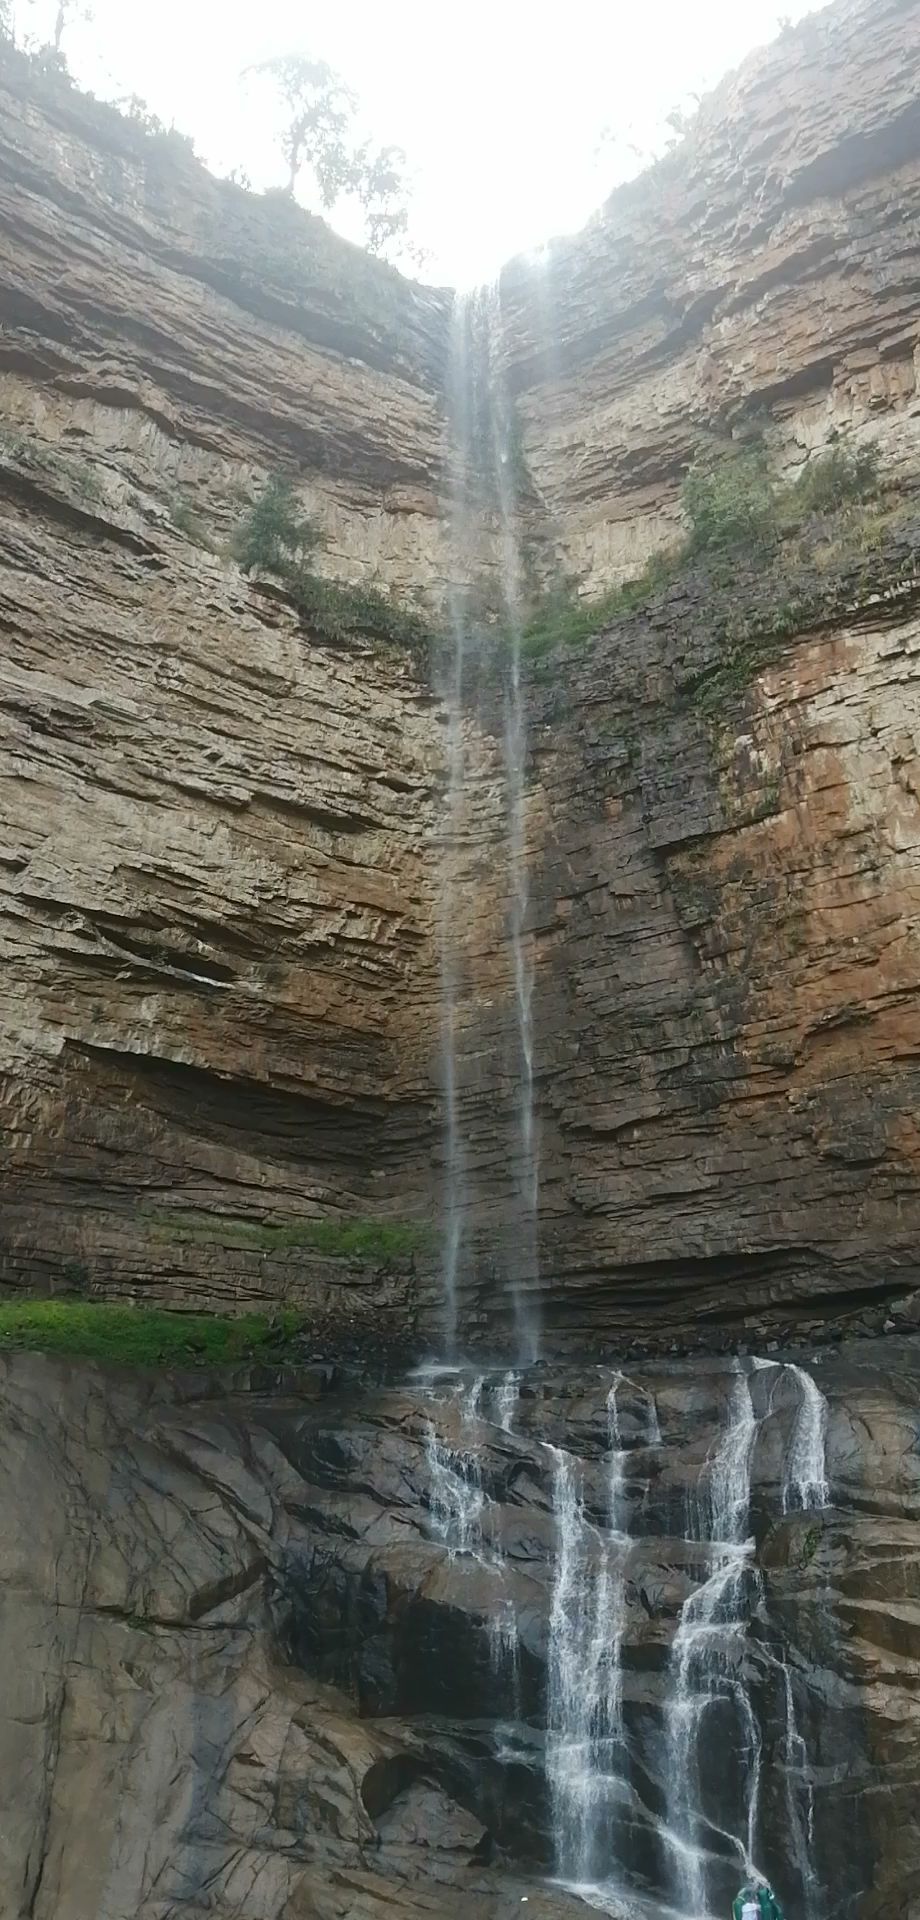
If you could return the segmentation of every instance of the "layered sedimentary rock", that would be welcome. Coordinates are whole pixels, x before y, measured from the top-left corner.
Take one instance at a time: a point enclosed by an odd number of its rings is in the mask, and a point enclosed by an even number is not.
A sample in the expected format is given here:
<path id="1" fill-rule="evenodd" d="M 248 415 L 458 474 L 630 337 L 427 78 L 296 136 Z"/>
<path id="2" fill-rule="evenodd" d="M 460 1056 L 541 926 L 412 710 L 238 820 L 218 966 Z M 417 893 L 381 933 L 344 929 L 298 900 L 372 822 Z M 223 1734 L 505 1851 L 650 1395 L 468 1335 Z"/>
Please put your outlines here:
<path id="1" fill-rule="evenodd" d="M 691 1323 L 713 1332 L 748 1312 L 774 1323 L 856 1307 L 873 1292 L 895 1296 L 915 1288 L 920 1208 L 916 1138 L 920 867 L 917 515 L 876 563 L 880 585 L 901 578 L 887 603 L 872 593 L 862 555 L 828 625 L 802 634 L 744 688 L 705 679 L 725 659 L 714 616 L 720 590 L 704 571 L 601 640 L 576 676 L 577 701 L 564 707 L 551 687 L 536 708 L 535 754 L 549 829 L 536 885 L 543 1153 L 544 1276 L 550 1317 L 559 1330 L 664 1319 L 675 1332 Z M 730 592 L 735 607 L 745 604 L 745 583 L 736 570 Z"/>
<path id="2" fill-rule="evenodd" d="M 281 584 L 240 574 L 232 543 L 267 474 L 284 470 L 327 540 L 315 563 L 325 573 L 439 601 L 450 572 L 444 515 L 448 301 L 369 262 L 285 203 L 211 180 L 186 152 L 13 61 L 4 68 L 0 202 L 9 239 L 2 269 L 2 868 L 3 1280 L 208 1305 L 285 1298 L 333 1320 L 386 1308 L 430 1342 L 438 1323 L 436 1252 L 425 1241 L 440 1184 L 439 898 L 443 874 L 443 722 L 426 663 L 368 640 L 333 646 L 308 629 Z M 910 1290 L 916 1230 L 915 525 L 909 505 L 916 429 L 917 6 L 888 0 L 880 7 L 837 5 L 783 37 L 708 102 L 685 148 L 614 198 L 585 234 L 551 252 L 544 272 L 512 266 L 501 287 L 509 374 L 521 425 L 524 560 L 607 585 L 675 527 L 678 480 L 701 434 L 759 412 L 777 471 L 845 425 L 881 449 L 885 523 L 870 549 L 796 562 L 805 583 L 694 571 L 576 658 L 561 654 L 531 686 L 528 816 L 542 1204 L 541 1311 L 555 1338 L 715 1335 L 747 1317 L 784 1326 Z M 455 861 L 461 1091 L 472 1221 L 463 1310 L 487 1342 L 500 1315 L 512 1211 L 516 1078 L 499 700 L 467 717 L 470 782 Z M 343 1259 L 335 1230 L 375 1221 L 421 1230 L 414 1250 Z M 760 594 L 755 616 L 782 636 L 773 660 L 739 663 L 729 627 Z M 475 552 L 488 573 L 496 528 L 486 525 Z M 693 690 L 723 676 L 715 705 Z"/>
<path id="3" fill-rule="evenodd" d="M 521 535 L 533 566 L 577 576 L 585 593 L 614 584 L 680 527 L 679 484 L 695 452 L 754 431 L 776 478 L 790 479 L 836 433 L 879 454 L 876 515 L 810 523 L 769 565 L 742 542 L 721 561 L 689 563 L 638 612 L 531 670 L 529 826 L 541 1163 L 541 1272 L 533 1280 L 552 1339 L 662 1334 L 722 1338 L 742 1318 L 782 1325 L 851 1311 L 915 1289 L 918 1199 L 915 1145 L 917 984 L 917 484 L 920 450 L 915 282 L 920 236 L 920 15 L 910 0 L 875 7 L 833 6 L 782 37 L 715 92 L 680 151 L 615 196 L 585 232 L 504 273 L 502 297 L 525 473 Z M 479 1262 L 468 1299 L 487 1321 L 495 1291 L 491 1257 L 508 1196 L 490 1149 L 496 1105 L 511 1106 L 514 1065 L 499 1004 L 486 993 L 470 1011 L 467 1104 Z M 468 945 L 474 974 L 484 941 L 474 925 Z"/>
<path id="4" fill-rule="evenodd" d="M 920 13 L 915 0 L 841 0 L 781 35 L 714 90 L 679 148 L 614 196 L 583 233 L 549 248 L 541 264 L 515 263 L 503 275 L 502 292 L 524 455 L 532 479 L 531 534 L 547 567 L 574 573 L 592 590 L 635 572 L 648 552 L 675 535 L 681 475 L 707 433 L 729 431 L 745 418 L 759 417 L 779 468 L 792 471 L 836 429 L 879 441 L 892 465 L 916 472 L 918 435 L 916 282 L 920 237 Z"/>
<path id="5" fill-rule="evenodd" d="M 2 1363 L 3 1801 L 0 1896 L 10 1920 L 192 1920 L 206 1913 L 230 1920 L 375 1920 L 385 1914 L 499 1917 L 527 1902 L 541 1920 L 560 1920 L 584 1907 L 544 1878 L 554 1865 L 554 1805 L 547 1789 L 547 1675 L 560 1576 L 559 1459 L 579 1478 L 587 1521 L 578 1551 L 602 1549 L 610 1468 L 609 1371 L 481 1380 L 466 1427 L 445 1389 L 352 1390 L 319 1373 L 291 1378 L 288 1392 L 226 1391 L 215 1379 L 149 1383 L 19 1355 Z M 754 1704 L 760 1731 L 755 1852 L 799 1910 L 835 1916 L 900 1911 L 916 1874 L 913 1678 L 917 1661 L 917 1350 L 906 1341 L 829 1357 L 819 1377 L 830 1401 L 826 1459 L 831 1505 L 783 1513 L 802 1408 L 800 1375 L 778 1360 L 749 1374 L 751 1522 L 758 1546 L 744 1579 L 759 1582 L 754 1625 L 727 1668 Z M 667 1704 L 675 1686 L 673 1639 L 688 1590 L 705 1575 L 705 1551 L 681 1540 L 741 1376 L 688 1365 L 616 1380 L 624 1555 L 622 1709 L 630 1752 L 616 1866 L 653 1897 L 667 1894 L 669 1866 L 661 1835 L 674 1794 Z M 475 1447 L 481 1505 L 463 1546 L 433 1469 Z M 722 1805 L 728 1828 L 753 1756 L 731 1744 Z M 738 1869 L 727 1834 L 713 1832 L 726 1895 Z M 804 1890 L 793 1828 L 800 1813 L 810 1821 Z M 495 1637 L 513 1601 L 519 1638 Z M 709 1740 L 707 1772 L 719 1767 L 720 1742 Z"/>
<path id="6" fill-rule="evenodd" d="M 426 663 L 370 640 L 332 645 L 305 625 L 277 584 L 251 585 L 233 560 L 234 541 L 267 475 L 285 473 L 326 541 L 315 562 L 329 574 L 410 596 L 440 576 L 444 297 L 407 284 L 280 198 L 261 200 L 207 174 L 179 140 L 152 136 L 8 55 L 1 77 L 0 211 L 6 238 L 0 281 L 0 429 L 3 784 L 1 870 L 4 1281 L 147 1293 L 183 1305 L 291 1299 L 343 1320 L 389 1302 L 411 1314 L 414 1261 L 318 1259 L 309 1244 L 310 1225 L 425 1217 L 434 1101 L 431 1036 L 437 1030 L 431 837 L 442 748 Z"/>

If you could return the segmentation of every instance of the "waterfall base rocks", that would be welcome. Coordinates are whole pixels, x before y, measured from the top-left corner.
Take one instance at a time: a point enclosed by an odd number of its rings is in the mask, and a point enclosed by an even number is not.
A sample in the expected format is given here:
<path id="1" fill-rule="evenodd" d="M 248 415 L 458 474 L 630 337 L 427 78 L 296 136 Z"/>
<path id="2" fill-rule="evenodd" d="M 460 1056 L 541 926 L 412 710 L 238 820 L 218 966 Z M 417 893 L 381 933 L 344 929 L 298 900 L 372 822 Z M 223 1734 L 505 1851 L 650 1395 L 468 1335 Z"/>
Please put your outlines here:
<path id="1" fill-rule="evenodd" d="M 502 1920 L 522 1908 L 544 1920 L 586 1911 L 661 1913 L 673 1904 L 675 1807 L 670 1715 L 686 1632 L 718 1614 L 718 1660 L 688 1667 L 703 1730 L 687 1772 L 705 1908 L 724 1915 L 747 1852 L 772 1878 L 790 1913 L 812 1920 L 868 1920 L 905 1909 L 920 1862 L 913 1817 L 919 1775 L 913 1678 L 920 1655 L 920 1456 L 915 1448 L 920 1342 L 904 1339 L 766 1367 L 683 1364 L 621 1376 L 592 1366 L 374 1387 L 318 1369 L 268 1390 L 201 1376 L 151 1380 L 20 1355 L 2 1359 L 3 1694 L 0 1733 L 5 1810 L 0 1847 L 0 1909 L 14 1920 L 453 1920 Z M 800 1366 L 826 1398 L 828 1507 L 799 1503 L 820 1478 L 802 1440 Z M 746 1567 L 726 1619 L 701 1599 L 729 1545 Z M 577 1638 L 583 1690 L 559 1686 L 567 1633 Z M 561 1870 L 589 1866 L 595 1887 L 558 1885 Z M 563 1803 L 573 1850 L 564 1855 Z"/>

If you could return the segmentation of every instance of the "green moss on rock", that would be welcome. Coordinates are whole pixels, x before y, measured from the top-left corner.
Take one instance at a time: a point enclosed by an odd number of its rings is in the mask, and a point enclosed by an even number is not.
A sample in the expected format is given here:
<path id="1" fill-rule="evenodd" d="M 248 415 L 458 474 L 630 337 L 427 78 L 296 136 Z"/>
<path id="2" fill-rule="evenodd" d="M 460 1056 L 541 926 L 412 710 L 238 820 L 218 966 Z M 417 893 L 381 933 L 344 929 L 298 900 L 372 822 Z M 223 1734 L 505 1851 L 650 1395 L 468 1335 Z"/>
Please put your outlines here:
<path id="1" fill-rule="evenodd" d="M 0 1350 L 27 1349 L 129 1366 L 158 1367 L 196 1364 L 237 1365 L 263 1357 L 277 1360 L 292 1354 L 303 1323 L 301 1315 L 284 1309 L 270 1317 L 252 1313 L 233 1318 L 214 1315 L 177 1313 L 137 1306 L 45 1299 L 0 1302 Z"/>

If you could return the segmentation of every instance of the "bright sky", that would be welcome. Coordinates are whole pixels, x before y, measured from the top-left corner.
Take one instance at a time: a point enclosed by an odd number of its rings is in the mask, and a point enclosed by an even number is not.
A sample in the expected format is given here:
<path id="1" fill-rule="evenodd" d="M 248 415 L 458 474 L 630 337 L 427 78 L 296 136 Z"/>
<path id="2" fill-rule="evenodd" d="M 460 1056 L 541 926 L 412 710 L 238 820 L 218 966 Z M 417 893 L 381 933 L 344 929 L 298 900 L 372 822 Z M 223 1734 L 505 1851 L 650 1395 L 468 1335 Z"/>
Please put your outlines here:
<path id="1" fill-rule="evenodd" d="M 686 109 L 753 48 L 776 35 L 780 13 L 798 21 L 817 0 L 546 0 L 389 0 L 117 0 L 94 0 L 94 20 L 70 26 L 64 45 L 78 80 L 106 98 L 138 92 L 160 118 L 193 135 L 198 153 L 219 173 L 243 166 L 256 188 L 283 183 L 284 167 L 274 148 L 266 102 L 241 74 L 245 66 L 291 51 L 311 53 L 338 68 L 362 100 L 364 130 L 378 142 L 404 146 L 416 171 L 412 236 L 431 253 L 425 278 L 468 286 L 491 278 L 505 259 L 581 224 L 617 182 L 638 169 L 640 155 L 661 151 L 669 134 L 664 117 L 677 106 Z M 22 29 L 48 33 L 55 0 L 16 0 Z M 332 222 L 356 236 L 346 211 Z"/>

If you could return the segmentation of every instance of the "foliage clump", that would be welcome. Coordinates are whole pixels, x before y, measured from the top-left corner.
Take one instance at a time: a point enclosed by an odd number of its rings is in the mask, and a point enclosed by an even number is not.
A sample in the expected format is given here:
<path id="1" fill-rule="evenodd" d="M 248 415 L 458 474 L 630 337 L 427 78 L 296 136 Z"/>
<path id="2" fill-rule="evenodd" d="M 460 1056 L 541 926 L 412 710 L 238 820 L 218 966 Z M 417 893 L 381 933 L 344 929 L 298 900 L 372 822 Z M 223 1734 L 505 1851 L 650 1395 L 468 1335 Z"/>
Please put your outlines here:
<path id="1" fill-rule="evenodd" d="M 247 514 L 239 531 L 236 544 L 236 557 L 244 571 L 260 570 L 276 574 L 279 578 L 288 579 L 308 555 L 322 544 L 320 532 L 300 511 L 291 481 L 274 475 Z"/>
<path id="2" fill-rule="evenodd" d="M 333 1258 L 357 1258 L 383 1261 L 413 1255 L 429 1244 L 430 1234 L 426 1226 L 410 1222 L 360 1220 L 340 1221 L 327 1219 L 262 1223 L 228 1216 L 175 1212 L 150 1215 L 154 1237 L 176 1242 L 187 1241 L 213 1243 L 268 1252 L 302 1248 Z"/>
<path id="3" fill-rule="evenodd" d="M 342 77 L 325 60 L 297 54 L 278 56 L 249 70 L 270 84 L 284 116 L 278 139 L 287 173 L 286 194 L 293 198 L 305 168 L 310 178 L 314 197 L 329 212 L 346 196 L 358 204 L 365 222 L 365 245 L 372 254 L 382 254 L 388 247 L 423 265 L 425 254 L 408 242 L 408 208 L 409 178 L 406 152 L 392 144 L 377 148 L 368 140 L 358 142 L 354 136 L 358 101 Z"/>
<path id="4" fill-rule="evenodd" d="M 729 451 L 709 449 L 692 463 L 682 486 L 682 504 L 690 529 L 684 553 L 689 554 L 761 540 L 774 530 L 774 494 L 768 470 L 765 451 L 761 443 L 751 443 Z"/>
<path id="5" fill-rule="evenodd" d="M 697 563 L 706 563 L 712 578 L 727 586 L 726 567 L 737 555 L 752 574 L 763 574 L 789 551 L 791 540 L 812 522 L 819 534 L 809 533 L 809 554 L 820 569 L 825 551 L 838 560 L 849 550 L 879 543 L 879 527 L 890 523 L 891 511 L 876 515 L 870 527 L 870 506 L 881 488 L 878 450 L 838 441 L 810 460 L 794 482 L 782 485 L 771 479 L 764 442 L 754 438 L 734 444 L 705 448 L 690 465 L 681 490 L 681 504 L 689 528 L 685 539 L 676 547 L 653 555 L 639 576 L 590 601 L 578 597 L 576 583 L 563 579 L 541 598 L 522 634 L 523 652 L 538 659 L 555 647 L 582 644 L 615 620 L 641 608 L 689 573 Z M 777 640 L 799 631 L 808 608 L 798 595 L 776 600 L 756 631 Z M 740 681 L 749 670 L 751 633 L 746 631 L 729 649 Z M 840 537 L 827 545 L 828 523 Z"/>
<path id="6" fill-rule="evenodd" d="M 246 515 L 237 536 L 236 555 L 243 570 L 265 572 L 283 582 L 303 619 L 323 638 L 337 642 L 361 635 L 419 650 L 426 649 L 432 639 L 428 624 L 417 611 L 400 605 L 378 589 L 333 582 L 318 575 L 309 564 L 310 556 L 323 544 L 320 532 L 300 511 L 291 481 L 275 476 Z"/>
<path id="7" fill-rule="evenodd" d="M 234 1318 L 205 1314 L 187 1314 L 151 1308 L 57 1299 L 0 1302 L 0 1349 L 28 1349 L 86 1358 L 114 1364 L 150 1367 L 241 1364 L 259 1357 L 281 1359 L 296 1340 L 302 1326 L 302 1316 L 288 1309 L 271 1316 L 252 1313 Z"/>
<path id="8" fill-rule="evenodd" d="M 877 495 L 880 486 L 879 453 L 877 445 L 854 447 L 839 439 L 820 455 L 810 460 L 790 490 L 790 505 L 801 514 L 833 512 L 851 503 L 863 502 Z"/>

